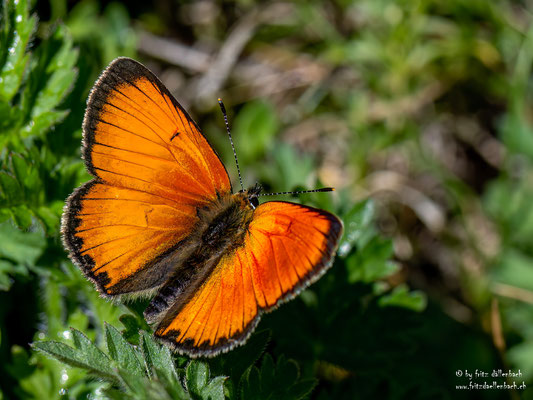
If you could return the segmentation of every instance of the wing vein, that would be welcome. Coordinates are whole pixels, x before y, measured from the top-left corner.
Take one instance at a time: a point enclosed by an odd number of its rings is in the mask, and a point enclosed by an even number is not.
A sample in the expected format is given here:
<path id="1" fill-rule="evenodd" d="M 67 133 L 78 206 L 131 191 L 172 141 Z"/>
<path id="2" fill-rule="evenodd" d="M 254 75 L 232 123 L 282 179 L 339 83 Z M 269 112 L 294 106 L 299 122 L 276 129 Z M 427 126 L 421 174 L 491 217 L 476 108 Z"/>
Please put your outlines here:
<path id="1" fill-rule="evenodd" d="M 112 123 L 108 121 L 104 120 L 100 118 L 96 118 L 94 119 L 100 122 L 114 127 L 128 133 L 148 141 L 157 145 L 169 151 L 168 147 L 151 139 L 144 136 L 138 133 L 129 130 L 125 128 Z M 171 153 L 170 150 L 169 153 Z"/>
<path id="2" fill-rule="evenodd" d="M 127 254 L 129 252 L 127 251 L 123 253 L 107 262 L 103 264 L 99 267 L 93 270 L 93 274 L 95 273 L 107 265 L 121 257 Z"/>
<path id="3" fill-rule="evenodd" d="M 174 161 L 160 157 L 145 153 L 136 151 L 134 150 L 122 148 L 98 142 L 95 141 L 94 144 L 98 144 L 98 145 L 114 149 L 132 153 L 135 154 L 148 157 L 150 158 L 159 160 L 164 161 L 170 163 L 174 165 Z"/>
<path id="4" fill-rule="evenodd" d="M 242 302 L 242 314 L 241 327 L 241 331 L 244 332 L 245 314 L 246 314 L 245 309 L 246 311 L 246 303 L 244 278 L 244 274 L 242 272 L 244 265 L 238 251 L 234 253 L 238 259 L 241 266 L 241 278 L 243 291 L 242 292 L 243 296 L 242 297 L 243 301 Z"/>
<path id="5" fill-rule="evenodd" d="M 138 121 L 143 124 L 153 132 L 166 146 L 162 146 L 167 149 L 174 159 L 176 164 L 189 176 L 194 179 L 194 176 L 183 166 L 179 162 L 175 154 L 171 150 L 168 143 L 162 138 L 158 132 L 157 132 L 150 126 L 144 121 L 132 114 L 127 111 L 120 108 L 110 103 L 105 102 L 105 104 L 108 104 L 116 108 L 129 115 Z M 126 95 L 115 89 L 113 89 L 123 96 L 129 99 Z M 197 181 L 198 185 L 206 189 L 205 187 L 201 182 Z M 162 129 L 156 123 L 157 128 Z M 141 111 L 140 114 L 144 115 Z M 131 107 L 137 110 L 137 108 Z M 149 118 L 147 119 L 152 121 Z"/>
<path id="6" fill-rule="evenodd" d="M 206 331 L 207 326 L 210 325 L 210 324 L 212 317 L 217 313 L 210 312 L 207 320 L 202 330 L 202 332 L 199 338 L 198 344 L 201 344 L 204 337 L 204 334 Z M 222 282 L 220 278 L 217 282 L 219 286 L 218 289 L 217 295 L 213 304 L 213 306 L 211 309 L 211 311 L 218 302 L 222 291 Z M 217 332 L 218 330 L 218 325 L 217 327 Z M 210 338 L 206 338 L 206 340 L 208 339 Z M 214 343 L 211 344 L 214 345 Z M 219 323 L 220 325 L 220 320 Z"/>
<path id="7" fill-rule="evenodd" d="M 112 73 L 112 74 L 126 82 L 132 86 L 145 96 L 145 97 L 155 105 L 168 117 L 168 115 L 159 104 L 159 103 L 155 102 L 153 98 L 151 97 L 135 84 L 135 83 L 128 80 L 123 77 L 118 75 L 114 73 Z M 123 95 L 130 100 L 128 96 Z M 121 92 L 116 89 L 115 90 L 120 93 Z M 160 91 L 160 94 L 164 97 L 162 93 Z M 153 87 L 153 83 L 149 80 L 152 85 Z M 170 122 L 173 119 L 169 118 Z"/>
<path id="8" fill-rule="evenodd" d="M 257 268 L 258 266 L 257 262 L 252 252 L 249 253 L 245 245 L 243 248 L 251 265 L 252 261 L 254 263 Z M 256 293 L 256 286 L 254 282 L 254 275 L 250 266 L 250 272 L 252 283 L 254 290 L 254 295 L 256 299 L 257 304 L 259 304 L 258 299 Z M 265 295 L 261 290 L 260 292 L 263 297 L 265 305 L 268 306 L 268 303 L 266 299 Z M 250 231 L 250 237 L 253 238 L 253 236 Z"/>
<path id="9" fill-rule="evenodd" d="M 83 254 L 89 251 L 99 247 L 103 245 L 108 244 L 115 241 L 120 240 L 126 239 L 130 237 L 134 236 L 138 233 L 132 233 L 134 234 L 124 236 L 119 238 L 112 239 L 102 243 L 98 244 L 87 249 L 81 251 L 80 253 Z"/>
<path id="10" fill-rule="evenodd" d="M 293 269 L 298 277 L 299 281 L 300 280 L 304 277 L 300 275 L 297 268 L 296 267 L 294 262 L 290 255 L 289 251 L 287 249 L 283 240 L 280 240 L 281 245 L 283 248 L 287 256 L 290 261 L 290 265 Z"/>
<path id="11" fill-rule="evenodd" d="M 173 206 L 167 204 L 159 203 L 153 203 L 136 200 L 137 199 L 120 198 L 110 197 L 112 198 L 103 197 L 101 198 L 84 198 L 83 201 L 88 201 L 86 200 L 95 201 L 99 201 L 103 200 L 108 201 L 129 201 L 136 202 L 150 206 L 154 206 L 155 205 L 168 207 L 184 215 L 190 216 L 191 214 Z M 132 189 L 124 188 L 130 190 L 134 190 L 161 198 L 166 199 L 167 198 L 153 194 L 148 192 Z M 79 215 L 92 215 L 107 214 L 111 214 L 114 212 L 108 212 L 104 213 L 100 213 L 76 214 Z M 175 202 L 173 203 L 180 204 L 175 201 L 171 199 L 167 199 Z M 116 186 L 122 188 L 124 187 Z"/>
<path id="12" fill-rule="evenodd" d="M 149 181 L 136 177 L 127 175 L 112 171 L 106 170 L 102 168 L 95 167 L 95 169 L 117 175 L 137 180 L 154 185 L 156 183 Z M 178 192 L 180 196 L 184 195 L 184 197 L 188 197 L 190 199 L 195 201 L 199 201 L 199 200 L 194 194 L 181 190 Z M 149 192 L 145 192 L 147 193 L 155 195 L 153 196 L 158 196 L 162 198 L 166 198 L 170 201 L 171 199 L 163 196 L 157 195 L 153 193 Z M 156 185 L 161 188 L 173 190 L 175 188 L 170 188 L 160 185 Z M 177 204 L 181 204 L 175 200 L 172 201 L 176 202 Z M 111 185 L 114 186 L 119 187 L 121 186 L 115 185 Z M 133 190 L 135 190 L 142 191 L 137 189 L 132 189 Z M 124 187 L 124 188 L 129 189 L 131 188 Z"/>
<path id="13" fill-rule="evenodd" d="M 157 91 L 158 91 L 163 98 L 171 115 L 171 119 L 169 116 L 170 121 L 171 120 L 173 119 L 177 127 L 178 123 L 178 122 L 173 112 L 172 113 L 172 109 L 168 103 L 166 96 L 161 90 L 162 89 L 155 85 L 154 84 L 150 79 L 150 82 L 152 86 Z M 168 115 L 165 111 L 162 110 L 164 113 Z"/>
<path id="14" fill-rule="evenodd" d="M 282 283 L 280 277 L 279 270 L 279 266 L 275 251 L 273 242 L 269 235 L 267 237 L 270 243 L 270 245 L 272 249 L 272 257 L 274 260 L 276 274 L 280 289 L 281 294 L 284 294 L 284 291 Z"/>
<path id="15" fill-rule="evenodd" d="M 93 149 L 92 154 L 99 154 L 106 157 L 106 158 L 111 159 L 117 161 L 125 162 L 130 164 L 135 165 L 155 171 L 156 169 L 143 164 L 138 163 L 120 158 L 108 153 L 99 152 L 94 150 Z"/>
<path id="16" fill-rule="evenodd" d="M 80 230 L 76 230 L 77 233 L 87 232 L 93 230 L 101 228 L 113 227 L 117 227 L 121 226 L 126 227 L 131 227 L 161 231 L 174 231 L 177 229 L 167 228 L 159 228 L 147 226 L 130 224 L 110 224 L 108 225 L 100 225 L 98 226 Z"/>

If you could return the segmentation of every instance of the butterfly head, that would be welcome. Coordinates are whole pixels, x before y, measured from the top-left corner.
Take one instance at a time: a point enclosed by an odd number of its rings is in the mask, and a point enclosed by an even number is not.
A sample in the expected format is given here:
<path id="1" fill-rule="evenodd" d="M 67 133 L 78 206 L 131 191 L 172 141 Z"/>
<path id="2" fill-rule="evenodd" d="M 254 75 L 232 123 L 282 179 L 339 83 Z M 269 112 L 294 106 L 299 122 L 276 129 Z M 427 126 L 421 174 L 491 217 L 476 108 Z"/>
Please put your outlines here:
<path id="1" fill-rule="evenodd" d="M 259 205 L 258 196 L 262 190 L 262 186 L 257 182 L 255 185 L 246 190 L 240 190 L 235 196 L 239 197 L 243 206 L 249 208 L 253 210 Z"/>

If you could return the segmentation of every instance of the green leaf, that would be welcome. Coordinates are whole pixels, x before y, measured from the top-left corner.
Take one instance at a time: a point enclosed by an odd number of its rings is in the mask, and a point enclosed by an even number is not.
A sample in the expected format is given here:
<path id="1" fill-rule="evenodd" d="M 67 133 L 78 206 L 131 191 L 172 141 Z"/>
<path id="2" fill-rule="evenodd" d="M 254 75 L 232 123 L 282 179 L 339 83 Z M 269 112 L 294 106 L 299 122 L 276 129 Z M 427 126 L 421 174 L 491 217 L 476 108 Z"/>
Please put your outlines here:
<path id="1" fill-rule="evenodd" d="M 147 368 L 150 374 L 152 374 L 156 371 L 161 371 L 170 379 L 178 379 L 178 376 L 172 356 L 168 347 L 162 346 L 155 342 L 151 335 L 146 332 L 142 332 L 142 341 L 141 345 Z"/>
<path id="2" fill-rule="evenodd" d="M 124 314 L 119 317 L 120 322 L 124 325 L 125 329 L 121 333 L 125 340 L 136 345 L 140 344 L 140 336 L 141 324 L 139 323 L 137 318 L 130 314 Z"/>
<path id="3" fill-rule="evenodd" d="M 424 310 L 427 304 L 427 299 L 424 293 L 417 291 L 412 291 L 410 292 L 407 286 L 402 284 L 394 288 L 391 293 L 381 296 L 378 300 L 378 304 L 381 306 L 394 306 L 406 308 L 419 312 Z"/>
<path id="4" fill-rule="evenodd" d="M 503 117 L 502 132 L 502 137 L 506 146 L 510 151 L 523 154 L 533 160 L 533 129 L 525 114 L 520 110 L 515 107 Z"/>
<path id="5" fill-rule="evenodd" d="M 14 268 L 13 264 L 5 260 L 0 260 L 0 290 L 4 291 L 8 291 L 12 284 L 12 280 L 10 276 Z"/>
<path id="6" fill-rule="evenodd" d="M 74 348 L 60 342 L 50 341 L 36 342 L 32 344 L 33 348 L 62 362 L 72 366 L 84 369 L 108 382 L 108 386 L 103 390 L 109 398 L 124 398 L 152 400 L 157 399 L 165 400 L 176 399 L 190 400 L 191 398 L 182 385 L 167 348 L 161 349 L 154 341 L 143 338 L 143 345 L 150 350 L 143 353 L 139 348 L 128 343 L 116 328 L 106 323 L 105 328 L 105 335 L 109 356 L 96 347 L 88 338 L 75 329 L 71 328 L 70 333 L 74 343 Z M 210 397 L 215 393 L 212 382 L 201 390 Z M 149 377 L 143 365 L 151 365 L 150 370 L 151 375 Z M 142 359 L 143 354 L 150 354 L 150 360 Z"/>
<path id="7" fill-rule="evenodd" d="M 117 372 L 126 391 L 131 396 L 125 396 L 124 392 L 110 392 L 111 396 L 109 396 L 114 398 L 113 393 L 115 394 L 117 399 L 125 398 L 140 399 L 150 399 L 148 391 L 149 384 L 147 380 L 133 373 L 127 369 L 119 369 Z M 165 398 L 163 397 L 156 397 L 159 398 Z"/>
<path id="8" fill-rule="evenodd" d="M 4 171 L 0 171 L 0 194 L 2 195 L 0 204 L 7 206 L 21 198 L 22 198 L 21 189 L 20 185 L 15 178 L 11 175 Z"/>
<path id="9" fill-rule="evenodd" d="M 0 210 L 8 214 L 14 221 L 20 229 L 28 229 L 33 222 L 34 217 L 40 222 L 47 234 L 54 234 L 59 230 L 60 214 L 62 210 L 63 201 L 57 201 L 50 204 L 45 204 L 45 183 L 40 176 L 45 174 L 44 167 L 40 162 L 41 154 L 33 148 L 22 154 L 11 154 L 9 158 L 8 171 L 0 171 Z"/>
<path id="10" fill-rule="evenodd" d="M 177 379 L 173 378 L 168 374 L 161 370 L 155 369 L 155 374 L 157 378 L 157 383 L 161 385 L 164 389 L 164 393 L 172 399 L 185 400 L 190 400 L 191 397 L 184 388 L 181 383 L 181 379 Z M 151 389 L 152 392 L 155 389 Z"/>
<path id="11" fill-rule="evenodd" d="M 42 254 L 46 245 L 46 241 L 42 233 L 38 232 L 23 232 L 17 229 L 8 222 L 0 224 L 0 256 L 14 261 L 20 264 L 35 265 L 36 261 Z"/>
<path id="12" fill-rule="evenodd" d="M 28 0 L 20 0 L 16 1 L 4 1 L 3 8 L 3 14 L 0 20 L 1 25 L 0 54 L 0 101 L 9 102 L 17 92 L 22 82 L 29 57 L 26 53 L 26 48 L 35 29 L 37 24 L 37 19 L 34 17 L 29 18 L 29 9 Z"/>
<path id="13" fill-rule="evenodd" d="M 25 124 L 21 131 L 23 137 L 42 135 L 54 124 L 63 119 L 68 111 L 55 109 L 70 91 L 77 75 L 75 66 L 78 56 L 77 50 L 72 48 L 72 39 L 63 25 L 58 25 L 51 35 L 42 44 L 37 51 L 37 58 L 32 62 L 27 85 L 22 95 L 22 106 L 26 116 Z"/>
<path id="14" fill-rule="evenodd" d="M 338 252 L 339 256 L 344 257 L 348 255 L 361 239 L 367 230 L 371 229 L 371 224 L 374 216 L 375 208 L 372 200 L 365 200 L 353 206 L 351 210 L 347 214 L 343 216 L 344 228 L 344 233 L 340 243 Z"/>
<path id="15" fill-rule="evenodd" d="M 525 341 L 521 343 L 510 348 L 508 354 L 509 360 L 521 370 L 524 375 L 524 379 L 529 380 L 533 379 L 533 343 L 530 341 Z"/>
<path id="16" fill-rule="evenodd" d="M 46 206 L 41 206 L 31 209 L 36 217 L 42 224 L 46 232 L 50 234 L 54 233 L 59 231 L 60 219 L 58 213 L 53 211 L 52 209 Z"/>
<path id="17" fill-rule="evenodd" d="M 25 204 L 21 204 L 10 209 L 13 219 L 16 224 L 20 229 L 25 230 L 29 228 L 32 223 L 32 215 L 31 211 Z"/>
<path id="18" fill-rule="evenodd" d="M 394 273 L 398 270 L 398 265 L 389 259 L 393 256 L 393 248 L 391 240 L 385 239 L 378 236 L 373 236 L 366 245 L 359 249 L 356 253 L 349 256 L 346 261 L 346 265 L 348 272 L 348 278 L 349 282 L 354 283 L 360 281 L 370 283 L 388 276 Z"/>
<path id="19" fill-rule="evenodd" d="M 144 369 L 139 360 L 131 344 L 128 343 L 116 328 L 109 324 L 105 324 L 105 329 L 107 346 L 110 357 L 116 362 L 119 369 L 123 370 L 136 377 L 143 377 L 146 375 Z"/>
<path id="20" fill-rule="evenodd" d="M 233 130 L 235 138 L 246 138 L 246 140 L 238 140 L 239 157 L 243 160 L 244 165 L 257 159 L 271 146 L 273 137 L 277 132 L 279 128 L 279 122 L 274 108 L 271 104 L 260 101 L 246 103 L 235 118 Z"/>
<path id="21" fill-rule="evenodd" d="M 76 329 L 70 329 L 75 347 L 73 348 L 63 343 L 52 341 L 33 342 L 32 347 L 55 358 L 60 361 L 72 366 L 86 369 L 98 376 L 112 380 L 117 379 L 110 359 L 99 349 L 84 335 Z"/>
<path id="22" fill-rule="evenodd" d="M 227 378 L 224 376 L 218 376 L 210 379 L 209 367 L 206 363 L 198 361 L 191 361 L 186 369 L 186 386 L 190 395 L 191 395 L 193 399 L 204 400 L 224 400 L 224 382 Z"/>
<path id="23" fill-rule="evenodd" d="M 528 290 L 533 292 L 533 257 L 518 250 L 510 248 L 501 254 L 501 259 L 497 266 L 493 269 L 492 274 L 493 280 L 499 282 L 509 285 L 514 286 Z"/>

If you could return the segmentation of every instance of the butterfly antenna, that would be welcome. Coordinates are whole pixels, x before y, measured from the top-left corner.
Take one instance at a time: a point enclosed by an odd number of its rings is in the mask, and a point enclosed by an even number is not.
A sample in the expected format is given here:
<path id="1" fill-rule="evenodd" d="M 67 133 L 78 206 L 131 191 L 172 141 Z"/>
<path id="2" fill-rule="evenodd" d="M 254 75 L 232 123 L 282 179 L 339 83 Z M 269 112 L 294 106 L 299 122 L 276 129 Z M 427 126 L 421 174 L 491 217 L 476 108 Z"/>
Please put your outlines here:
<path id="1" fill-rule="evenodd" d="M 283 195 L 302 194 L 306 193 L 323 192 L 328 192 L 335 191 L 335 189 L 330 187 L 326 188 L 322 188 L 310 190 L 298 191 L 279 192 L 273 193 L 261 193 L 256 196 L 268 196 Z"/>
<path id="2" fill-rule="evenodd" d="M 228 121 L 227 114 L 225 107 L 221 99 L 222 98 L 218 98 L 218 102 L 220 107 L 223 114 L 224 119 L 231 146 L 232 148 L 235 160 L 238 173 L 239 180 L 241 187 L 241 188 L 244 192 L 244 188 L 243 184 L 240 170 L 237 156 L 236 152 L 232 138 L 230 129 Z"/>

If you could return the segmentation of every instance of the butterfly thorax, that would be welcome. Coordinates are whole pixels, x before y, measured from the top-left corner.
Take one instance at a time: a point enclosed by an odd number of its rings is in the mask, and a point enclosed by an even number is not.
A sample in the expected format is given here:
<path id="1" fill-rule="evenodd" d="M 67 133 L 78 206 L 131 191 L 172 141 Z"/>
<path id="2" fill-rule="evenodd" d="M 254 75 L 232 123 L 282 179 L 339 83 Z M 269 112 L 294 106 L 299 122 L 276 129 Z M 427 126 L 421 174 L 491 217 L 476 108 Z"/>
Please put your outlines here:
<path id="1" fill-rule="evenodd" d="M 223 196 L 218 200 L 198 212 L 199 222 L 198 226 L 201 233 L 201 246 L 207 250 L 217 252 L 215 253 L 230 251 L 243 244 L 245 234 L 253 217 L 254 208 L 247 198 L 246 192 L 240 192 Z"/>

